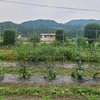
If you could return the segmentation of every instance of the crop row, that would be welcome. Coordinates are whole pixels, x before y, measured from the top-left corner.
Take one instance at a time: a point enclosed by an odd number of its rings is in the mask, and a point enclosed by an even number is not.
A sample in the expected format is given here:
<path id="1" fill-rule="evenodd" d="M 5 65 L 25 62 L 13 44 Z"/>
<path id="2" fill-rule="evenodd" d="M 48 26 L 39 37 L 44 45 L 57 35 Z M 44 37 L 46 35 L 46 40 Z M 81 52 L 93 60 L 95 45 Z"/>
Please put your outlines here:
<path id="1" fill-rule="evenodd" d="M 81 47 L 80 52 L 76 51 L 75 52 L 75 48 L 71 46 L 62 45 L 58 46 L 56 46 L 49 44 L 43 44 L 39 45 L 39 44 L 34 47 L 33 45 L 27 44 L 28 45 L 24 44 L 23 46 L 23 44 L 19 46 L 16 46 L 16 48 L 12 50 L 6 51 L 5 49 L 3 53 L 0 53 L 0 59 L 3 60 L 17 60 L 32 61 L 38 62 L 39 61 L 76 61 L 78 57 L 79 59 L 80 60 L 84 62 L 100 62 L 100 55 L 99 51 L 92 50 L 90 51 L 88 50 L 88 46 L 86 49 L 82 48 Z"/>

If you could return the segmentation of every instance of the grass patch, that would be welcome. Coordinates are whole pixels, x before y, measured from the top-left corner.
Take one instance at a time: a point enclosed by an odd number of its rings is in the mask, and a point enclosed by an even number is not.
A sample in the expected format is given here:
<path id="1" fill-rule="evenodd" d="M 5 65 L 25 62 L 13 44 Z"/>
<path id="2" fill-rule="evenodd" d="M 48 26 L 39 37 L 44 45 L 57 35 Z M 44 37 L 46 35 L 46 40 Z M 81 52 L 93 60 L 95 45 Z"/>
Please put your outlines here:
<path id="1" fill-rule="evenodd" d="M 59 67 L 52 69 L 58 73 L 56 74 L 63 75 L 71 75 L 71 73 L 76 69 L 74 68 L 62 68 Z M 44 67 L 29 67 L 29 71 L 30 70 L 32 74 L 39 74 L 43 75 L 47 73 L 47 69 Z M 18 73 L 20 68 L 21 67 L 0 67 L 2 70 L 3 68 L 3 73 L 6 74 L 20 74 Z M 97 71 L 98 71 L 98 69 L 92 68 L 87 68 L 85 71 L 85 75 L 88 76 L 93 76 L 93 73 Z"/>
<path id="2" fill-rule="evenodd" d="M 63 100 L 67 100 L 64 98 L 69 98 L 69 100 L 76 100 L 77 97 L 77 100 L 97 100 L 95 99 L 99 100 L 100 98 L 99 99 L 100 95 L 99 97 L 100 93 L 100 85 L 96 86 L 84 86 L 80 85 L 82 86 L 76 85 L 61 85 L 45 84 L 46 85 L 42 84 L 41 85 L 39 84 L 33 84 L 17 83 L 9 83 L 7 84 L 0 84 L 0 96 L 2 96 L 6 98 L 15 98 L 13 97 L 17 98 L 16 97 L 22 98 L 23 96 L 29 98 L 33 97 L 34 98 L 38 98 L 38 100 L 43 100 L 41 99 L 46 100 L 44 99 L 49 100 L 49 99 L 51 100 L 58 100 L 56 99 L 61 100 L 61 99 Z M 95 98 L 93 99 L 88 99 L 90 98 Z M 47 97 L 48 99 L 46 99 Z"/>

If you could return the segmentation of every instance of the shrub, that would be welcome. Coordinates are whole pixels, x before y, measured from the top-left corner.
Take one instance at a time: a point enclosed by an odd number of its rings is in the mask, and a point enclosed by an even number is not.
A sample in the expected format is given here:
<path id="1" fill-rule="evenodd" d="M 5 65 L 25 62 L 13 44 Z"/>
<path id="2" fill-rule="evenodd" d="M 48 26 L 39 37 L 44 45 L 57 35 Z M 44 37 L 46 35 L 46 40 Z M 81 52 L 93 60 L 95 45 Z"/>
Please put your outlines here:
<path id="1" fill-rule="evenodd" d="M 3 44 L 6 45 L 14 45 L 15 41 L 16 34 L 14 30 L 10 29 L 6 29 L 4 30 L 3 39 Z"/>

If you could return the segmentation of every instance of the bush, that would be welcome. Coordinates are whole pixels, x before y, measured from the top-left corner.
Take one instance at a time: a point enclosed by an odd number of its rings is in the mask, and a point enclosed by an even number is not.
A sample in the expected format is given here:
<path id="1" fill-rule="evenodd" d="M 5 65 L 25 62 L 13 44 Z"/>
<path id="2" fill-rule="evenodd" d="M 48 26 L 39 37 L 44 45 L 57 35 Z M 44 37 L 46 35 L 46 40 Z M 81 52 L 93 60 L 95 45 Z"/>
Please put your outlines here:
<path id="1" fill-rule="evenodd" d="M 4 30 L 3 39 L 3 44 L 6 45 L 14 45 L 15 41 L 16 33 L 14 30 L 10 29 L 6 29 Z"/>

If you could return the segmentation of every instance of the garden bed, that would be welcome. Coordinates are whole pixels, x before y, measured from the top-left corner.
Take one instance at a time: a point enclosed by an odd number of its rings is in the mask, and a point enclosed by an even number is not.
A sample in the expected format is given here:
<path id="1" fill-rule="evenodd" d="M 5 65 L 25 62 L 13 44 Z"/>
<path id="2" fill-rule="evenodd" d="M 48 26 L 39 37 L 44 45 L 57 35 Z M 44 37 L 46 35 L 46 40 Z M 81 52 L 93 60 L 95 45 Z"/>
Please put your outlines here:
<path id="1" fill-rule="evenodd" d="M 72 79 L 71 76 L 65 76 L 57 75 L 56 79 L 51 81 L 45 80 L 43 75 L 35 74 L 28 79 L 20 79 L 20 77 L 18 75 L 14 74 L 4 74 L 4 79 L 2 79 L 1 83 L 13 83 L 11 82 L 18 83 L 23 83 L 38 84 L 47 84 L 48 83 L 61 85 L 62 84 L 79 84 L 90 85 L 94 85 L 99 84 L 100 78 L 99 80 L 95 80 L 91 77 L 87 77 L 84 81 L 77 81 Z"/>
<path id="2" fill-rule="evenodd" d="M 9 100 L 99 100 L 100 98 L 100 79 L 93 79 L 93 75 L 92 77 L 94 71 L 98 71 L 98 69 L 95 69 L 93 65 L 92 67 L 89 65 L 83 65 L 82 67 L 86 69 L 85 72 L 85 80 L 83 81 L 78 81 L 74 79 L 70 76 L 73 71 L 75 71 L 75 70 L 77 66 L 76 64 L 64 63 L 64 64 L 57 62 L 59 63 L 54 64 L 54 71 L 57 71 L 57 75 L 55 80 L 49 81 L 51 80 L 46 80 L 44 79 L 44 75 L 48 72 L 46 67 L 48 64 L 43 62 L 39 63 L 29 63 L 28 65 L 28 69 L 32 72 L 32 76 L 29 77 L 29 79 L 20 79 L 18 71 L 21 67 L 20 65 L 19 67 L 19 62 L 14 62 L 8 61 L 10 62 L 2 62 L 0 63 L 1 67 L 1 69 L 4 68 L 4 76 L 0 83 L 0 96 L 3 96 L 0 98 L 2 98 Z M 98 92 L 97 90 L 98 88 Z M 69 89 L 70 88 L 72 89 Z"/>
<path id="3" fill-rule="evenodd" d="M 63 62 L 65 63 L 61 62 L 55 62 L 53 63 L 54 67 L 68 68 L 76 68 L 77 66 L 77 65 L 74 61 L 73 63 L 71 62 Z M 20 66 L 20 62 L 18 61 L 0 61 L 0 66 L 7 67 L 19 67 Z M 52 63 L 42 62 L 27 62 L 28 66 L 35 67 L 44 67 L 49 65 Z M 89 64 L 85 64 L 81 66 L 83 67 L 82 68 L 96 67 L 95 66 L 94 64 L 87 65 Z M 100 67 L 99 65 L 98 67 Z"/>

